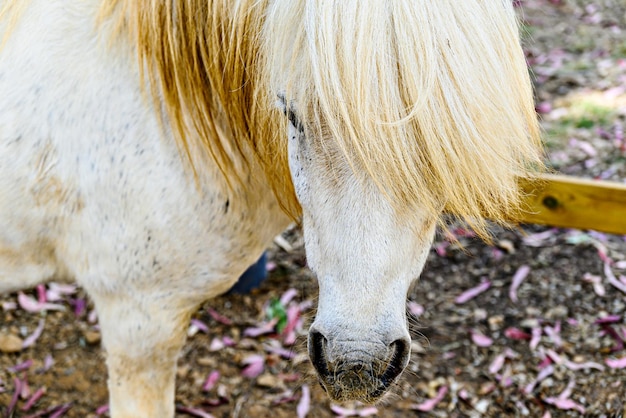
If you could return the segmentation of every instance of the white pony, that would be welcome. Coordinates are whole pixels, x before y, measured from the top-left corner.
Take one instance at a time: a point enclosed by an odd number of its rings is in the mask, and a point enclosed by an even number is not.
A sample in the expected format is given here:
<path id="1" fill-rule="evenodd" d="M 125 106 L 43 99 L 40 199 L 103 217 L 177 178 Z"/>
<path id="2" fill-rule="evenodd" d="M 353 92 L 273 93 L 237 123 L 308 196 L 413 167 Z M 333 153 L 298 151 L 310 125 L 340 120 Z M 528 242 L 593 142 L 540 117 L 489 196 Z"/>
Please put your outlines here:
<path id="1" fill-rule="evenodd" d="M 511 0 L 79 0 L 0 0 L 0 292 L 16 291 L 53 278 L 74 280 L 87 290 L 98 310 L 109 375 L 110 407 L 112 417 L 171 417 L 174 413 L 175 367 L 189 317 L 202 302 L 227 290 L 292 218 L 302 218 L 309 265 L 320 281 L 319 310 L 308 337 L 310 357 L 330 398 L 376 402 L 408 363 L 410 342 L 405 315 L 405 298 L 410 284 L 419 276 L 441 213 L 448 212 L 467 220 L 483 237 L 487 234 L 483 216 L 504 221 L 519 205 L 518 179 L 541 165 L 541 153 L 530 85 Z"/>

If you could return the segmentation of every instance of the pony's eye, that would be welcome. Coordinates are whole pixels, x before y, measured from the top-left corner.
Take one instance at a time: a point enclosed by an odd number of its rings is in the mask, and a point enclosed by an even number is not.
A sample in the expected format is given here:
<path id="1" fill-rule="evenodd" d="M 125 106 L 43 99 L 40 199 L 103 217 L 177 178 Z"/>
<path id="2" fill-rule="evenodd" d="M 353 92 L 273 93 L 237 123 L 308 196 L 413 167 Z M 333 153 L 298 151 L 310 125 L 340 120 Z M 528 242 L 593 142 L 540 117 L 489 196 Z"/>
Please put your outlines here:
<path id="1" fill-rule="evenodd" d="M 289 121 L 300 133 L 304 133 L 304 128 L 302 124 L 296 115 L 291 109 L 287 109 L 285 113 Z"/>
<path id="2" fill-rule="evenodd" d="M 304 133 L 304 127 L 303 125 L 297 116 L 291 105 L 288 107 L 285 96 L 281 94 L 278 94 L 279 106 L 282 110 L 284 114 L 295 129 L 296 128 L 300 133 Z"/>

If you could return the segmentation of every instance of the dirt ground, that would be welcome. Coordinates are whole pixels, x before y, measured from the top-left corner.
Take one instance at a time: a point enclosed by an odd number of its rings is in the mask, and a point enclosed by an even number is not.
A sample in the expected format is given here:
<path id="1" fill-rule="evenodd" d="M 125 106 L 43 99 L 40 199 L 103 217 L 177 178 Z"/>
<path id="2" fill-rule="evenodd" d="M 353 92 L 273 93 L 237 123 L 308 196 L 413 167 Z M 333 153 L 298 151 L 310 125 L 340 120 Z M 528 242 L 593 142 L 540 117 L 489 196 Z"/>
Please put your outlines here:
<path id="1" fill-rule="evenodd" d="M 439 234 L 421 278 L 410 294 L 408 309 L 414 342 L 410 366 L 385 402 L 375 407 L 331 404 L 317 383 L 306 355 L 306 329 L 314 314 L 317 284 L 307 268 L 299 230 L 291 229 L 270 250 L 269 279 L 253 294 L 222 296 L 206 304 L 195 316 L 179 366 L 176 400 L 180 416 L 249 417 L 290 417 L 294 416 L 325 417 L 343 416 L 532 417 L 569 416 L 624 417 L 626 397 L 626 277 L 626 237 L 563 229 L 523 225 L 513 232 L 496 228 L 493 246 L 480 242 L 462 227 L 450 230 L 464 247 Z M 626 3 L 622 0 L 520 0 L 525 46 L 537 86 L 537 110 L 542 117 L 550 163 L 554 169 L 572 175 L 621 181 L 626 177 Z M 15 417 L 37 416 L 106 417 L 106 376 L 93 309 L 81 290 L 45 288 L 62 294 L 57 302 L 65 311 L 25 312 L 16 294 L 0 296 L 0 350 L 9 351 L 11 344 L 22 344 L 41 324 L 43 332 L 31 346 L 15 353 L 0 353 L 0 418 L 19 388 Z M 272 325 L 265 334 L 258 327 L 270 321 L 270 315 L 288 326 L 280 335 Z M 23 294 L 37 298 L 36 289 Z"/>

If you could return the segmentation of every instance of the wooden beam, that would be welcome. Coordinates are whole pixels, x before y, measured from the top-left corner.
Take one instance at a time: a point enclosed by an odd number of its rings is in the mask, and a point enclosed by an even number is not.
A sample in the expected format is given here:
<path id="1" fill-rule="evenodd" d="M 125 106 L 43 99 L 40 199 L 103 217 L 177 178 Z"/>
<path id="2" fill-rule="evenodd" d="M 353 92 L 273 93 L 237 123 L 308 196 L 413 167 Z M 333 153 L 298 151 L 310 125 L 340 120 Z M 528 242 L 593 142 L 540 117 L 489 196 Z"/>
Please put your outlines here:
<path id="1" fill-rule="evenodd" d="M 617 234 L 626 234 L 626 185 L 620 183 L 577 178 L 559 175 L 545 175 L 537 182 L 524 184 L 523 189 L 528 195 L 526 202 L 527 210 L 521 217 L 518 222 L 542 224 L 554 226 L 581 229 L 589 229 Z"/>

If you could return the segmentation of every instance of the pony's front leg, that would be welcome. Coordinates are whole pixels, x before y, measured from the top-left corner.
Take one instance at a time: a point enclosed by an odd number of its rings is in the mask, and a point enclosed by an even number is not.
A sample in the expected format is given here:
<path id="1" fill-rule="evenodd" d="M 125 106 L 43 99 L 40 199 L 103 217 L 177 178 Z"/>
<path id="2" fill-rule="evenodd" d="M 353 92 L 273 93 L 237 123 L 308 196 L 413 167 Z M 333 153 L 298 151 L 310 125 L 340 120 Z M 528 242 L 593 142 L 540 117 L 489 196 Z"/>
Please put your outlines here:
<path id="1" fill-rule="evenodd" d="M 108 374 L 108 386 L 110 398 L 110 412 L 112 418 L 170 418 L 174 416 L 175 376 L 178 353 L 185 341 L 185 332 L 193 307 L 183 307 L 165 295 L 146 294 L 122 295 L 118 294 L 105 297 L 93 295 L 99 317 L 102 334 L 102 342 L 106 351 Z"/>

